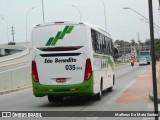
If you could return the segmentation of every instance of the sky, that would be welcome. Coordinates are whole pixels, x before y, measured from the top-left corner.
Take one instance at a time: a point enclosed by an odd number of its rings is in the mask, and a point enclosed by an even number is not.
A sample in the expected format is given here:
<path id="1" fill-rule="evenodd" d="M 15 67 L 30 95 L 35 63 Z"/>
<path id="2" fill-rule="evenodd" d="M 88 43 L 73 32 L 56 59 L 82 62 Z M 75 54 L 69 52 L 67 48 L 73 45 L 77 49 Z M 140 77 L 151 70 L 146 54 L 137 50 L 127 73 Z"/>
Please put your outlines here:
<path id="1" fill-rule="evenodd" d="M 124 7 L 128 7 L 133 9 L 147 18 L 149 18 L 148 7 L 148 0 L 102 0 L 87 0 L 43 0 L 44 4 L 44 8 L 45 22 L 64 21 L 80 21 L 80 13 L 81 15 L 81 20 L 88 23 L 96 25 L 106 30 L 111 35 L 113 40 L 121 40 L 130 41 L 132 38 L 136 41 L 140 40 L 140 41 L 144 42 L 145 40 L 150 38 L 149 25 L 148 21 L 141 20 L 144 18 L 129 9 L 123 9 Z M 11 26 L 13 26 L 15 34 L 14 33 L 15 42 L 26 42 L 30 41 L 30 35 L 32 27 L 37 24 L 43 23 L 42 8 L 42 0 L 0 0 L 0 44 L 7 43 L 13 40 L 11 33 Z M 158 11 L 159 5 L 158 0 L 153 0 L 153 13 L 154 23 L 160 27 L 160 11 Z M 160 38 L 160 28 L 155 26 L 155 38 Z M 106 29 L 105 26 L 105 17 L 106 15 Z M 77 9 L 71 5 L 75 6 L 79 9 Z M 104 13 L 104 6 L 105 8 L 105 15 Z M 26 38 L 26 32 L 28 36 Z M 26 20 L 27 22 L 27 27 L 26 26 Z"/>

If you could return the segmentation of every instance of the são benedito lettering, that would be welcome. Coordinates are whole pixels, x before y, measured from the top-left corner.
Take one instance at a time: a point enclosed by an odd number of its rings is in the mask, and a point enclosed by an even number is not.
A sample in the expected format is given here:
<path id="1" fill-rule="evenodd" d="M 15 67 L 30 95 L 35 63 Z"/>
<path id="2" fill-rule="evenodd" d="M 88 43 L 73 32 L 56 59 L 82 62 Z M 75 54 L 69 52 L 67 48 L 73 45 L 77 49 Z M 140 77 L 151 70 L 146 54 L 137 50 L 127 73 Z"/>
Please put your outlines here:
<path id="1" fill-rule="evenodd" d="M 76 59 L 75 59 L 71 57 L 67 58 L 69 59 L 63 59 L 55 58 L 55 63 L 63 63 L 76 62 Z"/>

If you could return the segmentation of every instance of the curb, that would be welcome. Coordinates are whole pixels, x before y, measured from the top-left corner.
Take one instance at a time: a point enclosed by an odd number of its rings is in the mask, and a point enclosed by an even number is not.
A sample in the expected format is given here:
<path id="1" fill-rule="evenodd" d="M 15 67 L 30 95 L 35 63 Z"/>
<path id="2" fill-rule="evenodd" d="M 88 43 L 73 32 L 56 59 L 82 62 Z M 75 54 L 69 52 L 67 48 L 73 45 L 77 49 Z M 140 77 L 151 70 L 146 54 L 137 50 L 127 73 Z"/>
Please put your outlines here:
<path id="1" fill-rule="evenodd" d="M 154 99 L 153 92 L 150 92 L 149 95 L 150 100 L 154 101 Z M 158 103 L 160 103 L 160 97 L 157 98 Z"/>
<path id="2" fill-rule="evenodd" d="M 0 95 L 6 94 L 18 91 L 23 90 L 29 88 L 31 88 L 31 84 L 30 86 L 25 86 L 20 88 L 12 89 L 4 91 L 0 91 Z"/>

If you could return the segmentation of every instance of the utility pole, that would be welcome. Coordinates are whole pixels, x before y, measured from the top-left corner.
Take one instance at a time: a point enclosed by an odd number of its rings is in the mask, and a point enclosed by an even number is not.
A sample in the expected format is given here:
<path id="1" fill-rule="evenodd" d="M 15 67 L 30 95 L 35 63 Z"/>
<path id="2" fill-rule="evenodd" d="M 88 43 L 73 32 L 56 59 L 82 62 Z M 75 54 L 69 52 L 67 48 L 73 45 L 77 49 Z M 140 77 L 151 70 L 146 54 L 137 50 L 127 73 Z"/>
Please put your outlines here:
<path id="1" fill-rule="evenodd" d="M 14 27 L 12 25 L 11 30 L 12 34 L 11 32 L 13 38 L 13 42 L 15 42 L 14 37 L 14 33 L 15 35 L 14 31 Z"/>
<path id="2" fill-rule="evenodd" d="M 138 31 L 137 36 L 139 42 L 140 39 L 140 33 Z"/>
<path id="3" fill-rule="evenodd" d="M 140 49 L 140 33 L 138 31 L 137 35 L 138 43 L 138 55 L 139 57 Z"/>
<path id="4" fill-rule="evenodd" d="M 159 1 L 159 9 L 158 9 L 160 13 L 160 0 Z"/>
<path id="5" fill-rule="evenodd" d="M 151 47 L 152 61 L 152 75 L 153 87 L 153 91 L 154 105 L 154 113 L 157 115 L 158 115 L 158 106 L 157 91 L 157 87 L 156 72 L 156 65 L 155 54 L 154 39 L 154 29 L 153 24 L 154 26 L 153 21 L 153 11 L 152 4 L 152 0 L 148 0 L 149 11 L 149 15 L 150 29 L 150 35 Z M 155 120 L 159 120 L 158 116 L 156 116 L 155 115 Z"/>
<path id="6" fill-rule="evenodd" d="M 131 41 L 131 59 L 134 59 L 135 60 L 137 56 L 135 44 L 135 42 L 133 38 Z"/>

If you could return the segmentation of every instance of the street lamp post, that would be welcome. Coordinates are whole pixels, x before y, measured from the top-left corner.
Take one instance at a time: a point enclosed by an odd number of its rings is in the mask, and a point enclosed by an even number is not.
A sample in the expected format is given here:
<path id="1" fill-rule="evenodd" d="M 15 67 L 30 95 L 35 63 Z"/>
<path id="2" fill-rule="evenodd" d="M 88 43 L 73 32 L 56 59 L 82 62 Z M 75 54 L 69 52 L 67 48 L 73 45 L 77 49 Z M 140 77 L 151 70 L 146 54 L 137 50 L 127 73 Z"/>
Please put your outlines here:
<path id="1" fill-rule="evenodd" d="M 45 18 L 44 11 L 44 7 L 43 0 L 42 1 L 42 8 L 43 20 L 43 24 L 45 22 Z"/>
<path id="2" fill-rule="evenodd" d="M 158 27 L 157 29 L 155 25 L 154 27 L 155 31 L 153 32 L 157 33 L 157 34 L 160 39 L 160 36 L 158 32 Z M 144 21 L 144 22 L 149 24 L 149 22 L 143 19 L 139 19 L 143 21 Z"/>
<path id="3" fill-rule="evenodd" d="M 8 27 L 8 22 L 5 18 L 1 17 L 2 20 L 5 21 L 5 22 L 7 26 L 7 36 L 8 42 L 9 44 L 9 40 Z"/>
<path id="4" fill-rule="evenodd" d="M 105 5 L 103 0 L 101 0 L 101 1 L 103 5 L 104 11 L 105 23 L 105 28 L 107 31 L 106 19 L 106 14 Z"/>
<path id="5" fill-rule="evenodd" d="M 31 13 L 29 12 L 35 8 L 36 7 L 33 7 L 29 9 L 26 14 L 26 43 L 27 41 L 27 28 L 28 30 L 27 25 L 27 19 L 29 13 Z"/>
<path id="6" fill-rule="evenodd" d="M 136 11 L 136 10 L 133 9 L 128 7 L 124 7 L 123 9 L 129 9 L 133 11 L 141 16 L 147 20 L 150 20 L 144 16 Z"/>
<path id="7" fill-rule="evenodd" d="M 124 9 L 128 9 L 131 10 L 139 15 L 148 21 L 150 21 L 150 20 L 135 10 L 131 8 L 127 7 L 122 8 Z M 152 23 L 159 28 L 160 28 L 160 26 L 156 25 L 158 24 Z"/>
<path id="8" fill-rule="evenodd" d="M 80 18 L 80 22 L 81 20 L 81 13 L 79 8 L 74 5 L 71 6 L 75 8 L 78 10 Z"/>

